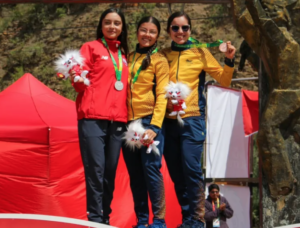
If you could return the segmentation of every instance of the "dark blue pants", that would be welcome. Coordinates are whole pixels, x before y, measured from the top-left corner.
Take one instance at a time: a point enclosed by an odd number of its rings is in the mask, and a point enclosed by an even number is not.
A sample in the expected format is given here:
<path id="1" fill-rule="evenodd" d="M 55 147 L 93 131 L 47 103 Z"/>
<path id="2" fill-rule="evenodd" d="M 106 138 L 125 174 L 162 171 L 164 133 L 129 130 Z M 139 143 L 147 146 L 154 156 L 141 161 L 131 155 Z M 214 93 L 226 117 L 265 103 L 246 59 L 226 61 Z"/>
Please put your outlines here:
<path id="1" fill-rule="evenodd" d="M 160 171 L 161 165 L 161 161 L 163 152 L 164 144 L 164 137 L 163 130 L 160 130 L 156 136 L 155 140 L 161 143 L 157 146 L 160 151 L 160 156 L 155 155 L 152 151 L 149 155 L 146 152 L 147 147 L 144 146 L 140 149 L 136 149 L 133 151 L 125 145 L 123 145 L 123 154 L 126 165 L 129 173 L 130 179 L 130 185 L 133 196 L 134 202 L 134 208 L 139 224 L 148 224 L 149 216 L 148 197 L 148 193 L 150 198 L 152 206 L 152 210 L 154 215 L 154 222 L 165 223 L 165 193 L 164 188 L 163 177 Z M 143 126 L 147 129 L 150 123 L 151 118 L 147 117 L 142 119 Z"/>
<path id="2" fill-rule="evenodd" d="M 203 148 L 203 144 L 206 136 L 205 119 L 199 116 L 200 117 L 190 117 L 184 119 L 184 126 L 180 127 L 176 120 L 169 119 L 165 119 L 165 140 L 164 155 L 171 178 L 174 184 L 177 197 L 182 210 L 183 221 L 190 219 L 203 220 L 205 209 L 205 191 L 201 165 L 201 159 Z"/>
<path id="3" fill-rule="evenodd" d="M 125 123 L 119 122 L 113 122 L 106 120 L 83 119 L 78 121 L 78 129 L 81 154 L 84 167 L 85 176 L 88 218 L 91 221 L 102 223 L 108 221 L 111 210 L 110 206 L 113 196 L 115 176 L 121 148 L 123 134 L 126 129 Z"/>

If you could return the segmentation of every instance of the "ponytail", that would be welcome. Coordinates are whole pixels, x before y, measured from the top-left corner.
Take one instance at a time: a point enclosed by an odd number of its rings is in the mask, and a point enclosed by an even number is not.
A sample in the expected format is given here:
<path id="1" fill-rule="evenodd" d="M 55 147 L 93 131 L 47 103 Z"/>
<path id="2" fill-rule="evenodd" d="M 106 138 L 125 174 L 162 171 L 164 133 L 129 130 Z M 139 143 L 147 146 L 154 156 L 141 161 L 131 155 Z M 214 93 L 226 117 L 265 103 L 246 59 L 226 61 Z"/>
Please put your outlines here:
<path id="1" fill-rule="evenodd" d="M 154 45 L 150 49 L 147 53 L 146 57 L 143 59 L 142 63 L 141 67 L 142 66 L 141 70 L 143 70 L 148 69 L 146 68 L 150 65 L 151 61 L 151 55 L 153 51 L 157 48 L 157 40 Z"/>

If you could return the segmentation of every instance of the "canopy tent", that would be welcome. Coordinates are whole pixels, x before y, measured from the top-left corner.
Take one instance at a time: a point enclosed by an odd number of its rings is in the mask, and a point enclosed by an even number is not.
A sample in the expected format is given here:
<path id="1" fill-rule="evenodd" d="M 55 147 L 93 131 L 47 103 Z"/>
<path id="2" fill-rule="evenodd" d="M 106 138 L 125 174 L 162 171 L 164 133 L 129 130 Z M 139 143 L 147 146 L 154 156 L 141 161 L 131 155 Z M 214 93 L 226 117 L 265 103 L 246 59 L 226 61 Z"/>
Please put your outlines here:
<path id="1" fill-rule="evenodd" d="M 0 213 L 35 213 L 51 215 L 57 215 L 69 217 L 85 219 L 85 194 L 84 177 L 82 163 L 79 151 L 75 103 L 59 95 L 43 84 L 30 74 L 26 74 L 0 94 L 0 195 Z"/>
<path id="2" fill-rule="evenodd" d="M 59 95 L 43 84 L 30 74 L 26 74 L 0 94 L 0 209 L 0 213 L 19 213 L 53 215 L 82 219 L 86 219 L 85 186 L 83 168 L 79 150 L 75 103 Z M 132 195 L 130 189 L 128 173 L 122 155 L 120 157 L 116 178 L 114 197 L 112 204 L 111 224 L 117 227 L 130 228 L 136 223 Z M 181 214 L 174 190 L 173 184 L 169 176 L 164 159 L 162 171 L 164 176 L 167 210 L 166 214 L 167 226 L 176 227 L 181 222 Z"/>

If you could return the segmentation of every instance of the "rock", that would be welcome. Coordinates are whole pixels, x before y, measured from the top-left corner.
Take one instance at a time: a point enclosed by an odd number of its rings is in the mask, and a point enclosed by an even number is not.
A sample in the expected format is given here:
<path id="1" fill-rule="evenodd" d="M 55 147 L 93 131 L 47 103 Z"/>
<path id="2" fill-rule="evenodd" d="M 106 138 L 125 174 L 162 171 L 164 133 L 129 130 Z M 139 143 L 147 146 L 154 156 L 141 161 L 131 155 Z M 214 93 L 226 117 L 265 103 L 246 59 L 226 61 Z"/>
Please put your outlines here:
<path id="1" fill-rule="evenodd" d="M 295 185 L 300 181 L 300 163 L 295 161 L 299 158 L 300 150 L 299 146 L 300 138 L 300 52 L 299 44 L 292 35 L 299 32 L 299 20 L 294 24 L 292 15 L 299 15 L 299 1 L 295 0 L 263 0 L 259 1 L 251 0 L 247 1 L 247 6 L 244 1 L 236 0 L 232 0 L 233 4 L 234 18 L 237 29 L 241 34 L 249 45 L 261 59 L 264 66 L 262 70 L 262 78 L 260 78 L 262 89 L 260 92 L 260 127 L 258 135 L 258 142 L 259 152 L 262 158 L 263 180 L 263 228 L 269 228 L 294 223 L 300 220 L 300 191 Z"/>

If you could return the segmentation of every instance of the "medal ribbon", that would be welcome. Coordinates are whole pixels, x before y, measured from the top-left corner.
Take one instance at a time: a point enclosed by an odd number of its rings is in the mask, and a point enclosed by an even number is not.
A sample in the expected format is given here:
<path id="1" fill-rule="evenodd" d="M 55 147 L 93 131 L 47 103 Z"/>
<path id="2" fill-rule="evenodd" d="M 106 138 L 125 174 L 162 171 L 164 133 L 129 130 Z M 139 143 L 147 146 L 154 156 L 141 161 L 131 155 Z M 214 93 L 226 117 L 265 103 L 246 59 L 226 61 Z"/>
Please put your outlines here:
<path id="1" fill-rule="evenodd" d="M 217 198 L 217 208 L 219 208 L 219 198 Z M 212 202 L 213 210 L 214 212 L 215 210 L 215 206 L 214 202 Z"/>
<path id="2" fill-rule="evenodd" d="M 224 42 L 222 40 L 218 40 L 214 42 L 210 43 L 201 43 L 197 40 L 191 37 L 188 40 L 192 42 L 192 44 L 178 44 L 174 42 L 174 44 L 176 47 L 183 48 L 192 48 L 196 47 L 197 48 L 201 48 L 205 47 L 208 48 L 213 47 L 217 47 Z"/>
<path id="3" fill-rule="evenodd" d="M 122 60 L 121 48 L 119 46 L 118 51 L 119 67 L 118 69 L 117 64 L 114 58 L 109 49 L 109 47 L 105 39 L 104 38 L 103 36 L 101 39 L 103 43 L 107 49 L 109 53 L 113 63 L 116 75 L 117 81 L 120 81 L 121 80 L 122 72 L 123 67 Z"/>
<path id="4" fill-rule="evenodd" d="M 137 80 L 140 73 L 142 69 L 142 65 L 141 65 L 135 74 L 133 79 L 132 81 L 133 85 Z M 132 62 L 133 63 L 131 68 L 131 72 L 133 72 L 134 65 L 135 65 L 134 61 L 136 53 L 136 52 L 135 50 Z M 152 51 L 151 55 L 157 53 L 158 51 L 158 50 L 156 47 L 155 50 Z"/>

